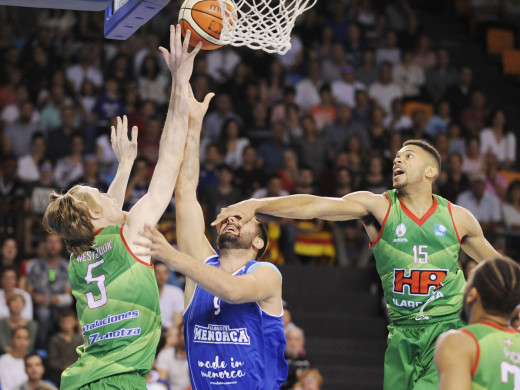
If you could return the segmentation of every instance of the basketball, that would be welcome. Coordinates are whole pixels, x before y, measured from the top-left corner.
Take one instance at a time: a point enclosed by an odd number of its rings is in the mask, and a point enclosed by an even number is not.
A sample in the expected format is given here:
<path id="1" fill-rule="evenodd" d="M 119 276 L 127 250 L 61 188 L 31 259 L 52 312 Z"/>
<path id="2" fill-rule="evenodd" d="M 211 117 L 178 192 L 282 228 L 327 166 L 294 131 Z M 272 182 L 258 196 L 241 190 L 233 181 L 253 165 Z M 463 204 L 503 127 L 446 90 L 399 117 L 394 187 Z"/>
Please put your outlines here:
<path id="1" fill-rule="evenodd" d="M 191 30 L 190 44 L 195 47 L 200 40 L 202 43 L 201 50 L 213 50 L 223 46 L 219 42 L 220 35 L 222 28 L 222 15 L 220 5 L 217 0 L 185 0 L 182 5 L 179 14 L 179 22 L 181 26 L 183 35 L 185 35 L 187 29 Z M 227 6 L 229 11 L 232 11 L 232 5 L 228 3 Z"/>

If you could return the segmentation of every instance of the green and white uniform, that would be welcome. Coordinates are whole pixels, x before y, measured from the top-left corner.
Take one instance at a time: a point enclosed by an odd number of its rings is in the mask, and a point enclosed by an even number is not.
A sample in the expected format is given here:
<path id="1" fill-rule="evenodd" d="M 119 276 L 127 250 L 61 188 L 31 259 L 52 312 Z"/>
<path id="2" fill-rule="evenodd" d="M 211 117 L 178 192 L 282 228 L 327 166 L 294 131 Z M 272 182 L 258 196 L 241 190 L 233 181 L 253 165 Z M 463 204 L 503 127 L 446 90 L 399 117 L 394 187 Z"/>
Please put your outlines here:
<path id="1" fill-rule="evenodd" d="M 512 390 L 520 387 L 520 334 L 512 328 L 504 329 L 490 322 L 485 321 L 467 326 L 461 330 L 472 336 L 476 343 L 477 347 L 477 353 L 474 365 L 472 369 L 472 390 Z"/>
<path id="2" fill-rule="evenodd" d="M 458 253 L 460 249 L 460 239 L 456 230 L 451 213 L 451 204 L 443 198 L 433 194 L 433 205 L 423 217 L 418 218 L 400 202 L 395 189 L 383 194 L 390 200 L 390 206 L 381 227 L 378 238 L 370 244 L 376 260 L 376 265 L 382 284 L 392 323 L 389 328 L 388 348 L 385 357 L 385 390 L 406 389 L 438 389 L 438 379 L 433 360 L 436 337 L 447 330 L 460 327 L 464 324 L 458 319 L 462 303 L 465 280 L 462 272 L 458 266 Z"/>
<path id="3" fill-rule="evenodd" d="M 64 371 L 62 375 L 61 388 L 66 390 L 77 389 L 106 377 L 129 373 L 132 382 L 141 381 L 142 387 L 132 385 L 131 389 L 146 388 L 144 377 L 152 367 L 161 330 L 161 321 L 158 290 L 152 265 L 143 262 L 133 255 L 124 239 L 121 226 L 109 226 L 96 233 L 92 249 L 77 256 L 72 254 L 69 266 L 69 276 L 73 294 L 77 301 L 76 307 L 85 343 L 77 348 L 79 358 L 75 363 Z"/>

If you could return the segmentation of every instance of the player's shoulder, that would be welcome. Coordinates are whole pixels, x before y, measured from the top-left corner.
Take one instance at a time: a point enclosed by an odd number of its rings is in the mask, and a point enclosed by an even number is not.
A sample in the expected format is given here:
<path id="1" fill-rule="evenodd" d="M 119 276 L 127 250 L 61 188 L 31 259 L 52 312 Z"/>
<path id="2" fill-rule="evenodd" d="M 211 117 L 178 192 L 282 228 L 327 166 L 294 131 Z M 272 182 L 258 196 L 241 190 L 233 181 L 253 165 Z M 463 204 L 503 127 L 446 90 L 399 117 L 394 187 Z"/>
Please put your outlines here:
<path id="1" fill-rule="evenodd" d="M 437 345 L 437 349 L 441 349 L 451 351 L 468 352 L 476 348 L 476 339 L 471 332 L 466 329 L 462 328 L 463 329 L 452 329 L 441 334 L 438 338 L 436 343 Z"/>
<path id="2" fill-rule="evenodd" d="M 265 278 L 273 278 L 281 282 L 282 278 L 281 272 L 279 270 L 274 264 L 266 261 L 254 261 L 247 267 L 246 274 L 251 274 L 255 273 L 256 277 L 260 275 Z"/>

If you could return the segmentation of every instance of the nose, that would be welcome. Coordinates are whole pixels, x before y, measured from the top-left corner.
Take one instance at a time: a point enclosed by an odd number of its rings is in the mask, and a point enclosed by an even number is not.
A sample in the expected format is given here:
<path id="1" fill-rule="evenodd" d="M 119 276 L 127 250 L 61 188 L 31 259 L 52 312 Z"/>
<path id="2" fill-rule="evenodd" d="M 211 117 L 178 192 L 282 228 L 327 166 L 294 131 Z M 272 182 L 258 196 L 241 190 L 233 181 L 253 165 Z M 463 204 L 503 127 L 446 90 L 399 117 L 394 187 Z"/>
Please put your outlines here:
<path id="1" fill-rule="evenodd" d="M 393 161 L 393 165 L 394 165 L 401 162 L 401 161 L 400 157 L 396 156 Z"/>
<path id="2" fill-rule="evenodd" d="M 234 216 L 232 216 L 227 218 L 227 223 L 234 224 L 238 224 L 238 218 Z"/>

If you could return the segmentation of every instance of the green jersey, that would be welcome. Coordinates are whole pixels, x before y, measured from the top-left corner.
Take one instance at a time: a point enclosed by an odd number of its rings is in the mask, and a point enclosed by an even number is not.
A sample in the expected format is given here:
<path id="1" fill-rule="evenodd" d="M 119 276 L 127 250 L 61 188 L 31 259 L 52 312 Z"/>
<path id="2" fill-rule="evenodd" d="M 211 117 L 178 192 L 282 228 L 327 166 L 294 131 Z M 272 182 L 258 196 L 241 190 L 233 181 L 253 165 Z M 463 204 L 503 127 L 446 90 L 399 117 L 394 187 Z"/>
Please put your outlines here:
<path id="1" fill-rule="evenodd" d="M 77 348 L 79 359 L 62 373 L 61 389 L 78 389 L 84 385 L 105 377 L 123 373 L 136 372 L 144 376 L 151 369 L 155 355 L 161 329 L 161 321 L 158 290 L 152 265 L 140 261 L 130 250 L 122 234 L 123 228 L 119 226 L 109 226 L 97 232 L 92 249 L 77 256 L 72 254 L 69 266 L 69 276 L 73 294 L 77 301 L 76 306 L 85 344 Z"/>
<path id="2" fill-rule="evenodd" d="M 510 390 L 520 388 L 520 334 L 516 332 L 513 328 L 504 329 L 490 322 L 483 321 L 483 322 L 470 325 L 460 329 L 472 336 L 477 345 L 477 353 L 474 365 L 472 369 L 472 390 Z"/>
<path id="3" fill-rule="evenodd" d="M 377 270 L 380 276 L 391 318 L 394 323 L 412 323 L 433 321 L 437 318 L 452 315 L 457 315 L 461 308 L 465 281 L 462 271 L 458 268 L 458 254 L 460 247 L 460 240 L 452 218 L 450 201 L 433 194 L 433 205 L 423 217 L 418 218 L 400 202 L 395 189 L 383 194 L 390 200 L 390 205 L 376 240 L 370 244 L 375 257 Z"/>

